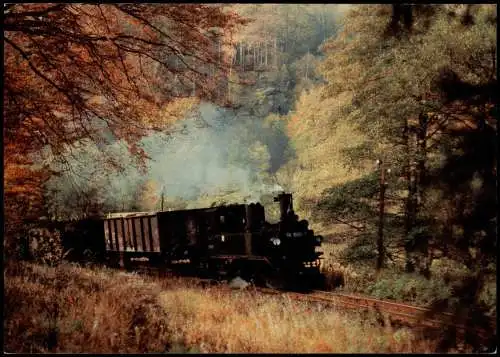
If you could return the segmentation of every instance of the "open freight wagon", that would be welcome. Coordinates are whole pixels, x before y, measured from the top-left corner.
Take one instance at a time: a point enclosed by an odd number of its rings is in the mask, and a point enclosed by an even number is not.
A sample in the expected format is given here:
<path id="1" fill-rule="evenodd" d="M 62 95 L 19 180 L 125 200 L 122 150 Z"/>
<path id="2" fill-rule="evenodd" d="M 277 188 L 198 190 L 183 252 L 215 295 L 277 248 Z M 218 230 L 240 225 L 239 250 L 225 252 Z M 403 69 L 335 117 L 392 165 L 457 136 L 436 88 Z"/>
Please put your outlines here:
<path id="1" fill-rule="evenodd" d="M 235 205 L 212 208 L 162 212 L 139 212 L 110 214 L 104 221 L 106 250 L 110 259 L 116 264 L 125 267 L 136 261 L 148 261 L 150 265 L 157 265 L 186 264 L 195 265 L 213 263 L 218 260 L 238 259 L 255 260 L 264 260 L 266 246 L 261 229 L 264 223 L 264 209 L 260 204 L 253 205 Z"/>

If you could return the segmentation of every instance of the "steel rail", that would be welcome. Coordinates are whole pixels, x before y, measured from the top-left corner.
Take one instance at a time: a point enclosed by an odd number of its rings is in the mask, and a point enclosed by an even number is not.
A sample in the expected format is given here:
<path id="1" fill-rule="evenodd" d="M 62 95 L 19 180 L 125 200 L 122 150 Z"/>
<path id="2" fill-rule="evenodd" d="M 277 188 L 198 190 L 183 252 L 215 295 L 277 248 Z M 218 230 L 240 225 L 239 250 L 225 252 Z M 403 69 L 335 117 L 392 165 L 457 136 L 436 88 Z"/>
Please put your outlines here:
<path id="1" fill-rule="evenodd" d="M 394 322 L 405 323 L 415 327 L 423 327 L 438 328 L 451 327 L 455 329 L 457 333 L 457 337 L 464 336 L 467 332 L 472 333 L 482 341 L 486 341 L 492 337 L 491 331 L 496 331 L 496 319 L 492 318 L 488 318 L 488 329 L 476 326 L 469 326 L 453 322 L 454 315 L 448 312 L 434 312 L 429 308 L 373 298 L 365 296 L 326 291 L 316 290 L 305 293 L 253 286 L 249 289 L 255 292 L 264 294 L 286 296 L 292 299 L 296 300 L 321 303 L 341 309 L 363 310 L 374 310 L 376 313 L 388 318 L 390 323 Z M 190 276 L 176 275 L 174 272 L 174 276 L 184 279 L 194 285 L 198 285 L 203 287 L 216 285 L 220 289 L 231 291 L 232 289 L 226 286 L 216 279 L 209 279 Z M 145 269 L 151 273 L 155 268 L 149 267 Z"/>
<path id="2" fill-rule="evenodd" d="M 387 316 L 391 322 L 395 321 L 407 323 L 416 326 L 423 327 L 442 328 L 447 326 L 455 328 L 458 336 L 464 336 L 467 332 L 472 333 L 484 341 L 491 337 L 490 331 L 496 331 L 496 320 L 489 317 L 489 329 L 476 326 L 469 326 L 462 324 L 457 324 L 453 322 L 453 314 L 446 312 L 434 312 L 428 308 L 383 300 L 363 296 L 323 291 L 312 291 L 308 293 L 287 292 L 283 291 L 266 288 L 256 288 L 257 291 L 267 294 L 281 294 L 297 300 L 325 303 L 334 306 L 338 308 L 374 310 L 379 314 Z"/>

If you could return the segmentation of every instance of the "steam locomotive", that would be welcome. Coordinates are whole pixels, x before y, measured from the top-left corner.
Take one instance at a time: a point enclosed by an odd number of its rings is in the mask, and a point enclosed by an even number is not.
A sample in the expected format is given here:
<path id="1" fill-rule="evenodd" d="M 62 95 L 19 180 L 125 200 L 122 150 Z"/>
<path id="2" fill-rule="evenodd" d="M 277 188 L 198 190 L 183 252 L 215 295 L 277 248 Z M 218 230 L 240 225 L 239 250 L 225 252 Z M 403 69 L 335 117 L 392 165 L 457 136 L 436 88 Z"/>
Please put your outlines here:
<path id="1" fill-rule="evenodd" d="M 316 288 L 322 285 L 323 277 L 320 271 L 320 260 L 323 253 L 315 250 L 321 246 L 322 238 L 309 229 L 307 220 L 299 220 L 293 209 L 293 199 L 291 193 L 282 193 L 273 199 L 280 205 L 280 221 L 275 224 L 269 224 L 266 220 L 264 207 L 259 203 L 239 204 L 198 209 L 152 212 L 113 213 L 100 220 L 80 221 L 64 228 L 65 250 L 71 249 L 75 251 L 91 250 L 99 254 L 106 265 L 128 269 L 133 269 L 142 266 L 172 270 L 201 277 L 221 279 L 239 276 L 258 285 L 286 288 Z"/>

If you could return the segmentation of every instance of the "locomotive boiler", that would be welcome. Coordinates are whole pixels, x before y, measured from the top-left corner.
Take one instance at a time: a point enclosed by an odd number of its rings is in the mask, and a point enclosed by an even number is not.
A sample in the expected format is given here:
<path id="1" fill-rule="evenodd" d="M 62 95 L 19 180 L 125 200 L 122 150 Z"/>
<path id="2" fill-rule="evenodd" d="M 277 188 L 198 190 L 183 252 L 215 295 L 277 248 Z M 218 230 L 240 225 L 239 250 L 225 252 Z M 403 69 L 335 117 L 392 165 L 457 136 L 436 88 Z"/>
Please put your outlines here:
<path id="1" fill-rule="evenodd" d="M 127 268 L 139 264 L 151 265 L 178 270 L 199 276 L 215 278 L 239 276 L 248 281 L 253 281 L 257 284 L 276 287 L 313 286 L 322 285 L 322 276 L 319 269 L 322 253 L 315 250 L 321 245 L 322 237 L 315 235 L 309 228 L 306 220 L 299 220 L 293 209 L 292 195 L 288 193 L 280 193 L 274 200 L 280 204 L 280 221 L 273 225 L 266 221 L 264 208 L 260 203 L 236 204 L 208 208 L 172 211 L 117 213 L 108 215 L 104 220 L 104 237 L 106 257 L 109 264 Z"/>

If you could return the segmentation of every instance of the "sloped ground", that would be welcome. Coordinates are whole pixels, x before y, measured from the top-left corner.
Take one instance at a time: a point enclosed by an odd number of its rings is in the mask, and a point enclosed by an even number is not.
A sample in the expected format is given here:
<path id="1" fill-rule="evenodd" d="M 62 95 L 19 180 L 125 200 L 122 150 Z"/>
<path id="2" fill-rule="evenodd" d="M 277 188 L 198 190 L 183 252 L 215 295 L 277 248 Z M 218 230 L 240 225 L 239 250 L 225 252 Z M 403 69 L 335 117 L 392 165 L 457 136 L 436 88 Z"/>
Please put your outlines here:
<path id="1" fill-rule="evenodd" d="M 410 330 L 382 327 L 376 323 L 375 317 L 344 313 L 290 300 L 280 296 L 263 296 L 249 291 L 232 291 L 214 287 L 203 289 L 188 285 L 185 281 L 172 278 L 161 279 L 105 269 L 87 268 L 66 264 L 54 268 L 28 263 L 8 263 L 4 268 L 5 291 L 4 314 L 4 349 L 8 352 L 122 353 L 141 352 L 325 352 L 333 353 L 350 352 L 433 352 L 436 343 L 421 338 Z"/>
<path id="2" fill-rule="evenodd" d="M 458 297 L 453 292 L 472 274 L 464 265 L 443 257 L 433 260 L 430 268 L 431 274 L 430 280 L 417 273 L 404 273 L 404 260 L 387 262 L 387 266 L 378 273 L 374 270 L 376 264 L 373 260 L 364 262 L 360 261 L 354 262 L 348 262 L 342 257 L 344 251 L 348 248 L 348 243 L 334 242 L 330 241 L 324 242 L 319 250 L 324 252 L 324 258 L 322 262 L 322 269 L 327 279 L 327 288 L 350 293 L 355 293 L 422 306 L 429 306 L 438 300 L 448 299 L 451 305 L 458 303 Z M 497 299 L 496 276 L 493 272 L 485 277 L 484 286 L 479 290 L 478 302 L 484 306 L 485 313 L 488 317 L 495 318 L 496 314 Z"/>

